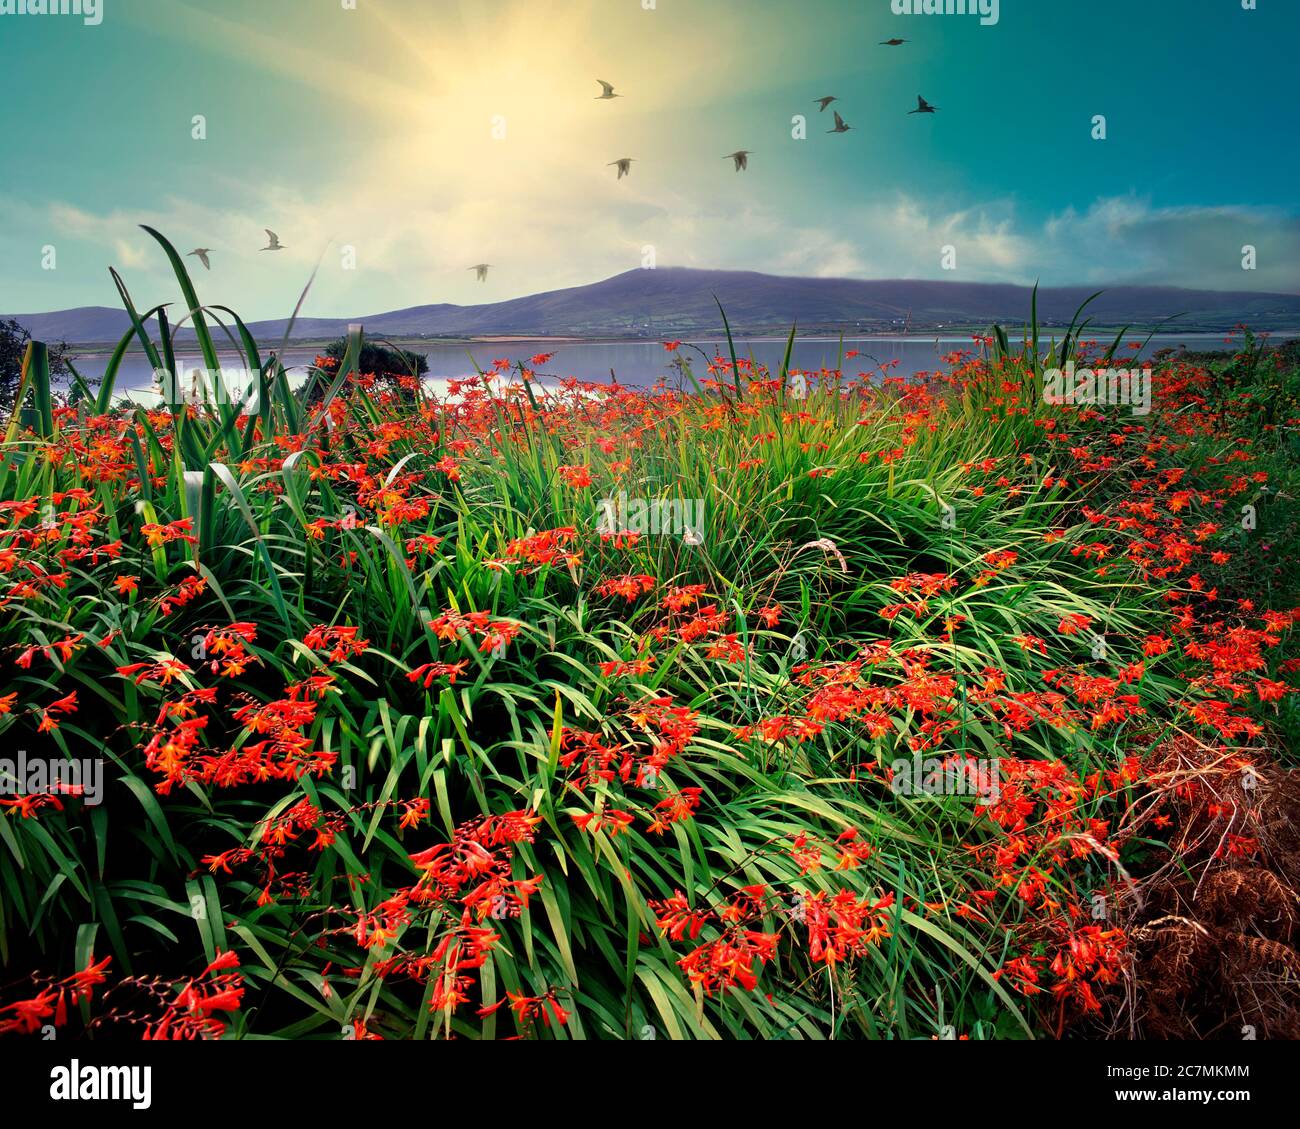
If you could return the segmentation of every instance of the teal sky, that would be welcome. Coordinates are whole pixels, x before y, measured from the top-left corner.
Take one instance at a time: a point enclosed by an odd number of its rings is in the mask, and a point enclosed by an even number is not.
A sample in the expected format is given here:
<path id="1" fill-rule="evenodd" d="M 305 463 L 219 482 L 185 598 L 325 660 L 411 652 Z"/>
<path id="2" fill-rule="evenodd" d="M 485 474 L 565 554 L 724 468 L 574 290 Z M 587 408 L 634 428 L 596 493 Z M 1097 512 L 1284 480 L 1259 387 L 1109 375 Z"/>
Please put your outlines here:
<path id="1" fill-rule="evenodd" d="M 0 15 L 0 129 L 8 157 L 0 194 L 0 310 L 13 313 L 118 303 L 107 269 L 116 265 L 142 306 L 175 297 L 164 264 L 136 224 L 159 226 L 182 249 L 212 247 L 212 272 L 196 267 L 201 296 L 256 318 L 285 316 L 319 259 L 321 266 L 306 312 L 324 316 L 360 315 L 425 303 L 490 301 L 597 280 L 642 265 L 651 247 L 655 263 L 793 274 L 1060 283 L 1146 282 L 1237 289 L 1300 291 L 1300 104 L 1293 85 L 1300 2 L 1267 0 L 1246 11 L 1239 0 L 1001 0 L 997 24 L 982 27 L 977 16 L 895 16 L 889 0 L 652 0 L 480 0 L 280 0 L 105 0 L 98 27 L 71 16 Z M 830 94 L 853 130 L 834 136 L 812 100 Z M 737 174 L 723 154 L 752 149 L 750 170 Z M 276 230 L 288 250 L 263 254 L 264 226 Z M 597 102 L 596 78 L 608 79 L 625 97 Z M 608 161 L 634 156 L 631 176 L 619 182 Z M 1244 245 L 1257 247 L 1258 270 L 1242 271 Z M 908 116 L 921 93 L 941 112 Z M 1095 114 L 1107 116 L 1107 140 L 1091 139 Z M 792 138 L 794 114 L 807 115 L 807 140 Z M 205 115 L 207 140 L 194 140 L 192 118 Z M 956 271 L 941 269 L 943 247 L 955 248 Z M 484 285 L 467 267 L 494 264 Z M 44 247 L 54 247 L 56 269 L 43 269 Z"/>

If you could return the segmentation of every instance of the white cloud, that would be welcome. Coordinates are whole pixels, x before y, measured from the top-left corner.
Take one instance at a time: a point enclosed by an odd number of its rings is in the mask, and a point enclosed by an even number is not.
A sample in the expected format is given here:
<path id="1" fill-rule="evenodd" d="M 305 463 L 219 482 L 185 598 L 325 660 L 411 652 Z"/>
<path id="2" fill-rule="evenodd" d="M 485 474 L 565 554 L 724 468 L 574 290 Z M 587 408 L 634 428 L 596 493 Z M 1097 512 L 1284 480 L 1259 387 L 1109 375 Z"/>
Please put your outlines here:
<path id="1" fill-rule="evenodd" d="M 1138 196 L 1098 199 L 1085 211 L 1066 210 L 1033 225 L 1006 199 L 961 208 L 901 195 L 856 206 L 821 224 L 761 201 L 746 182 L 722 178 L 681 187 L 639 169 L 621 183 L 602 165 L 573 172 L 571 154 L 541 146 L 536 153 L 536 175 L 525 187 L 487 172 L 433 182 L 391 177 L 386 161 L 372 163 L 380 172 L 303 183 L 231 181 L 219 188 L 232 204 L 217 208 L 174 197 L 144 217 L 122 208 L 100 214 L 65 203 L 50 204 L 35 225 L 90 246 L 79 258 L 118 266 L 141 306 L 175 297 L 167 262 L 137 225 L 142 219 L 169 236 L 183 255 L 195 246 L 213 247 L 211 273 L 190 260 L 203 300 L 231 305 L 250 319 L 286 316 L 319 258 L 322 270 L 304 311 L 311 316 L 361 316 L 429 302 L 478 303 L 590 282 L 640 266 L 643 246 L 654 245 L 658 264 L 825 277 L 920 278 L 1047 285 L 1141 283 L 1228 289 L 1296 290 L 1294 264 L 1300 260 L 1300 221 L 1280 211 L 1243 207 L 1157 208 Z M 277 230 L 288 249 L 275 254 L 262 252 L 265 226 Z M 478 284 L 467 267 L 482 260 L 496 265 L 487 285 Z M 1241 271 L 1241 247 L 1257 246 L 1259 270 Z M 343 270 L 339 253 L 345 245 L 356 249 L 358 270 Z M 957 271 L 940 270 L 941 249 L 956 247 Z M 82 288 L 56 305 L 90 304 Z M 109 305 L 111 291 L 92 300 Z"/>
<path id="2" fill-rule="evenodd" d="M 1154 207 L 1146 199 L 1131 197 L 1099 199 L 1084 213 L 1069 209 L 1050 219 L 1043 231 L 1057 271 L 1066 263 L 1076 264 L 1071 280 L 1081 282 L 1124 282 L 1179 285 L 1195 288 L 1262 290 L 1295 293 L 1300 287 L 1300 219 L 1279 209 L 1238 206 L 1200 206 Z M 1242 248 L 1249 244 L 1257 249 L 1258 270 L 1242 270 Z"/>

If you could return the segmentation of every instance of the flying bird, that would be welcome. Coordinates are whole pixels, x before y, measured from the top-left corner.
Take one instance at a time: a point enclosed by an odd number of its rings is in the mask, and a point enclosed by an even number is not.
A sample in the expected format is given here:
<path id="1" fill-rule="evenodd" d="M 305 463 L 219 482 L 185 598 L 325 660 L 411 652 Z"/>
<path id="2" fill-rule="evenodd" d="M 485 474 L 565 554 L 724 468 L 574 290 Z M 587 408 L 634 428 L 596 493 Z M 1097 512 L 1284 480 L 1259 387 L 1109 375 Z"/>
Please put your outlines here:
<path id="1" fill-rule="evenodd" d="M 834 116 L 835 124 L 834 128 L 827 131 L 829 133 L 842 133 L 847 132 L 852 128 L 842 118 L 838 111 L 834 111 Z"/>
<path id="2" fill-rule="evenodd" d="M 613 162 L 610 162 L 608 167 L 612 167 L 616 166 L 618 171 L 617 179 L 621 180 L 625 176 L 629 175 L 630 171 L 630 166 L 634 159 L 632 158 L 621 158 Z"/>
<path id="3" fill-rule="evenodd" d="M 928 103 L 922 96 L 918 96 L 918 108 L 909 112 L 909 114 L 924 113 L 928 113 L 932 114 L 937 112 L 937 108 Z"/>
<path id="4" fill-rule="evenodd" d="M 828 96 L 815 100 L 819 106 L 819 112 L 824 112 L 827 107 L 832 103 L 839 100 L 836 96 Z"/>
<path id="5" fill-rule="evenodd" d="M 486 281 L 489 269 L 491 265 L 483 263 L 467 268 L 476 272 L 477 281 L 482 282 Z"/>
<path id="6" fill-rule="evenodd" d="M 893 47 L 905 44 L 907 40 L 899 38 L 892 38 L 889 40 L 883 41 L 878 45 L 885 45 Z"/>
<path id="7" fill-rule="evenodd" d="M 200 260 L 206 269 L 210 270 L 210 264 L 209 255 L 212 249 L 206 248 L 198 248 L 188 253 L 187 257 L 192 256 L 197 256 Z"/>
<path id="8" fill-rule="evenodd" d="M 285 249 L 281 243 L 277 234 L 269 229 L 264 229 L 269 237 L 269 242 L 268 246 L 261 249 L 263 251 L 277 251 Z"/>
<path id="9" fill-rule="evenodd" d="M 608 100 L 618 97 L 622 96 L 615 93 L 612 85 L 604 80 L 596 80 L 602 88 L 602 94 L 596 97 L 596 100 Z"/>
<path id="10" fill-rule="evenodd" d="M 748 166 L 748 157 L 752 151 L 740 150 L 726 156 L 722 159 L 730 159 L 734 161 L 735 165 L 735 170 L 738 172 L 747 170 Z"/>

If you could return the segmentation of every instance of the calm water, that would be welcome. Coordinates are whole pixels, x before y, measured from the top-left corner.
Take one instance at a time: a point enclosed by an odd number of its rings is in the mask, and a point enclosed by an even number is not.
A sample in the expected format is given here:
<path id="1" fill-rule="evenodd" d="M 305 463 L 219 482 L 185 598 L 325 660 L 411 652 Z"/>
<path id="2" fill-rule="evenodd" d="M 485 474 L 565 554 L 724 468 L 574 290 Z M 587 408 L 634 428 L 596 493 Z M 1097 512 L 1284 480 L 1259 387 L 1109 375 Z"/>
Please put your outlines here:
<path id="1" fill-rule="evenodd" d="M 537 353 L 554 353 L 553 359 L 539 371 L 553 378 L 573 377 L 589 381 L 609 381 L 613 372 L 620 383 L 631 386 L 649 386 L 663 377 L 674 378 L 669 365 L 671 356 L 659 341 L 565 343 L 526 341 L 464 344 L 422 343 L 406 346 L 428 357 L 430 379 L 441 380 L 473 376 L 476 364 L 486 371 L 498 357 L 524 362 Z M 862 355 L 844 360 L 842 368 L 850 376 L 896 362 L 889 372 L 902 376 L 944 368 L 942 357 L 955 351 L 975 349 L 969 336 L 845 338 L 842 347 L 846 353 L 855 349 Z M 838 338 L 809 337 L 796 340 L 791 367 L 808 371 L 837 367 L 841 344 Z M 1154 337 L 1142 357 L 1162 348 L 1184 346 L 1193 350 L 1230 349 L 1223 334 L 1171 334 Z M 750 357 L 777 372 L 784 355 L 786 340 L 772 337 L 736 341 L 737 356 Z M 142 352 L 129 353 L 119 374 L 118 387 L 123 392 L 147 391 L 153 378 Z M 93 384 L 104 374 L 108 355 L 86 354 L 74 362 L 80 373 Z M 288 349 L 285 358 L 292 374 L 303 375 L 316 356 L 316 349 Z M 697 339 L 694 343 L 710 357 L 727 353 L 726 341 Z M 683 345 L 697 378 L 704 374 L 705 362 L 698 352 Z M 222 362 L 238 369 L 244 363 L 238 353 L 222 351 Z M 179 356 L 183 368 L 203 365 L 197 353 Z M 1141 342 L 1142 334 L 1128 339 Z M 1122 359 L 1133 355 L 1121 350 Z"/>

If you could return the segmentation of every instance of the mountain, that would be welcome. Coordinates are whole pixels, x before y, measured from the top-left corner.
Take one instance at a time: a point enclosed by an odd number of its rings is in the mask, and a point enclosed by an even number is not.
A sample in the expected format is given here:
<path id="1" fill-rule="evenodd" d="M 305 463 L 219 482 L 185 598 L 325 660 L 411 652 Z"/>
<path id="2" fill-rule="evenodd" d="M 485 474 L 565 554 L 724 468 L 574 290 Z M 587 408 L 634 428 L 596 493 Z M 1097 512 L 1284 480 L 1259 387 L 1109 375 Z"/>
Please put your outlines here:
<path id="1" fill-rule="evenodd" d="M 482 305 L 429 305 L 353 318 L 301 318 L 294 326 L 294 340 L 316 340 L 341 335 L 351 321 L 363 324 L 371 335 L 391 337 L 582 336 L 666 336 L 718 331 L 721 325 L 715 295 L 737 333 L 786 332 L 796 321 L 802 331 L 830 330 L 877 331 L 962 326 L 985 327 L 997 320 L 1015 327 L 1029 318 L 1031 289 L 1012 285 L 908 280 L 869 280 L 787 277 L 748 272 L 664 268 L 632 271 L 592 284 Z M 1095 325 L 1150 327 L 1181 314 L 1171 329 L 1228 329 L 1243 322 L 1258 330 L 1300 328 L 1300 295 L 1137 286 L 1109 287 L 1087 310 Z M 130 326 L 124 313 L 100 306 L 44 314 L 10 315 L 40 340 L 84 343 L 117 340 Z M 1096 288 L 1068 287 L 1039 290 L 1039 320 L 1046 326 L 1064 326 Z M 285 320 L 251 323 L 250 328 L 258 340 L 271 341 L 284 336 Z"/>
<path id="2" fill-rule="evenodd" d="M 16 320 L 37 340 L 53 343 L 64 341 L 74 343 L 118 341 L 130 326 L 130 320 L 121 308 L 84 307 L 74 309 L 37 314 L 0 315 L 0 321 Z"/>

